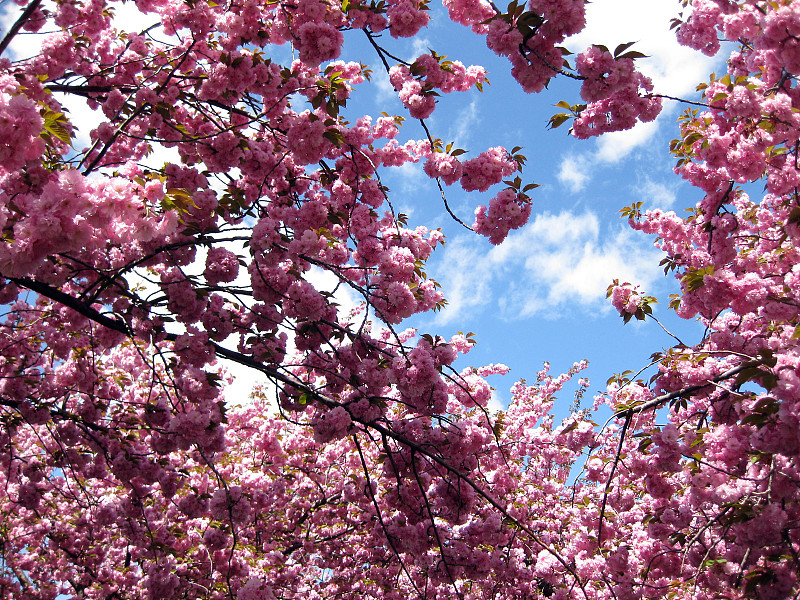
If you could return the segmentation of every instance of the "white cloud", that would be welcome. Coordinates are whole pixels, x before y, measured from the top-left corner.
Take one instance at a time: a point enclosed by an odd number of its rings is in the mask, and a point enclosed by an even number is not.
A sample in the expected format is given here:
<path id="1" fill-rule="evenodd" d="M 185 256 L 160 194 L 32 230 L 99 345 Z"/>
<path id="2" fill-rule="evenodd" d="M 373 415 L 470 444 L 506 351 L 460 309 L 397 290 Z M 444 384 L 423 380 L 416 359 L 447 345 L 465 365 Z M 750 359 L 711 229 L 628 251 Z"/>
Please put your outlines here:
<path id="1" fill-rule="evenodd" d="M 641 190 L 641 196 L 648 198 L 648 207 L 653 207 L 663 209 L 669 209 L 676 203 L 676 189 L 680 182 L 675 185 L 669 185 L 654 181 L 646 177 L 639 185 Z"/>
<path id="2" fill-rule="evenodd" d="M 152 26 L 161 22 L 161 20 L 157 14 L 141 12 L 136 3 L 127 2 L 129 3 L 119 3 L 114 5 L 114 27 L 121 30 L 138 33 L 144 31 Z M 152 32 L 157 35 L 161 30 Z M 171 37 L 172 41 L 178 38 Z"/>
<path id="3" fill-rule="evenodd" d="M 411 54 L 406 58 L 410 63 L 421 55 L 430 53 L 432 45 L 429 39 L 420 37 L 416 37 L 411 40 Z"/>
<path id="4" fill-rule="evenodd" d="M 647 123 L 640 123 L 631 130 L 605 134 L 596 140 L 594 149 L 580 153 L 570 153 L 563 156 L 557 177 L 559 181 L 572 192 L 577 192 L 586 188 L 593 176 L 597 166 L 605 164 L 615 164 L 646 143 L 654 136 L 658 129 L 658 121 Z"/>
<path id="5" fill-rule="evenodd" d="M 275 385 L 262 373 L 252 368 L 230 361 L 222 360 L 226 372 L 232 379 L 231 383 L 225 386 L 224 391 L 224 397 L 226 402 L 231 405 L 242 406 L 248 406 L 252 403 L 251 395 L 256 386 L 262 386 L 267 393 L 268 398 L 274 397 Z"/>
<path id="6" fill-rule="evenodd" d="M 445 248 L 439 279 L 449 304 L 437 317 L 438 324 L 443 325 L 462 319 L 466 313 L 473 313 L 482 309 L 499 311 L 504 317 L 515 318 L 537 314 L 548 315 L 553 309 L 565 307 L 596 310 L 605 307 L 606 288 L 614 278 L 639 284 L 646 290 L 659 276 L 658 253 L 647 239 L 620 225 L 609 231 L 603 231 L 596 215 L 590 211 L 579 214 L 565 211 L 556 215 L 550 214 L 540 215 L 524 229 L 514 233 L 501 245 L 485 252 L 485 241 L 463 237 L 450 242 Z"/>
<path id="7" fill-rule="evenodd" d="M 492 388 L 491 392 L 491 396 L 489 401 L 486 407 L 486 409 L 490 414 L 494 414 L 501 410 L 503 410 L 507 407 L 507 403 L 497 391 L 496 389 Z"/>
<path id="8" fill-rule="evenodd" d="M 602 44 L 613 50 L 620 43 L 636 42 L 631 49 L 643 52 L 648 58 L 637 59 L 636 63 L 641 72 L 652 79 L 655 93 L 692 100 L 696 99 L 695 85 L 707 78 L 723 59 L 707 57 L 696 51 L 679 45 L 675 38 L 675 30 L 670 28 L 670 21 L 679 14 L 679 5 L 673 0 L 595 0 L 587 5 L 587 27 L 580 33 L 564 42 L 573 52 L 580 52 L 593 43 Z M 681 104 L 665 98 L 662 114 L 655 122 L 639 124 L 631 130 L 604 135 L 596 141 L 595 149 L 585 158 L 590 162 L 616 163 L 653 139 L 665 117 L 671 117 Z"/>
<path id="9" fill-rule="evenodd" d="M 442 325 L 459 320 L 463 314 L 473 313 L 476 308 L 487 304 L 487 298 L 491 297 L 491 280 L 493 273 L 493 262 L 486 256 L 482 256 L 481 249 L 474 236 L 461 236 L 448 241 L 443 252 L 442 262 L 437 271 L 437 279 L 442 285 L 448 304 L 437 316 L 436 321 Z"/>
<path id="10" fill-rule="evenodd" d="M 591 164 L 586 154 L 569 154 L 563 157 L 559 171 L 557 175 L 558 180 L 568 187 L 573 192 L 578 192 L 585 188 L 590 178 Z"/>
<path id="11" fill-rule="evenodd" d="M 381 105 L 394 100 L 398 102 L 397 97 L 397 92 L 391 83 L 387 72 L 381 66 L 373 71 L 370 82 L 374 87 L 376 91 L 376 102 Z"/>
<path id="12" fill-rule="evenodd" d="M 7 48 L 8 58 L 15 60 L 26 59 L 35 56 L 39 52 L 43 38 L 44 33 L 36 33 L 21 31 L 16 34 Z M 7 5 L 0 8 L 0 29 L 2 32 L 0 38 L 4 37 L 26 8 L 25 6 L 20 7 L 15 3 L 4 3 Z"/>
<path id="13" fill-rule="evenodd" d="M 634 150 L 644 145 L 655 136 L 659 126 L 658 120 L 646 123 L 639 123 L 631 130 L 615 132 L 603 135 L 596 141 L 597 149 L 593 156 L 594 160 L 606 163 L 614 163 L 618 162 L 627 156 Z"/>
<path id="14" fill-rule="evenodd" d="M 357 307 L 360 303 L 361 299 L 353 289 L 339 279 L 335 274 L 330 271 L 315 267 L 313 267 L 305 276 L 306 281 L 310 283 L 319 291 L 333 294 L 333 301 L 339 305 L 338 311 L 341 316 L 346 315 Z"/>
<path id="15" fill-rule="evenodd" d="M 653 80 L 656 92 L 678 96 L 694 93 L 696 84 L 707 77 L 719 60 L 707 57 L 696 51 L 680 45 L 675 38 L 675 30 L 670 28 L 670 21 L 680 13 L 678 3 L 673 0 L 595 0 L 587 6 L 587 26 L 582 32 L 568 40 L 565 44 L 573 51 L 584 49 L 593 43 L 604 44 L 612 50 L 621 43 L 636 42 L 632 49 L 645 53 L 649 58 L 637 59 L 636 64 L 642 72 Z"/>

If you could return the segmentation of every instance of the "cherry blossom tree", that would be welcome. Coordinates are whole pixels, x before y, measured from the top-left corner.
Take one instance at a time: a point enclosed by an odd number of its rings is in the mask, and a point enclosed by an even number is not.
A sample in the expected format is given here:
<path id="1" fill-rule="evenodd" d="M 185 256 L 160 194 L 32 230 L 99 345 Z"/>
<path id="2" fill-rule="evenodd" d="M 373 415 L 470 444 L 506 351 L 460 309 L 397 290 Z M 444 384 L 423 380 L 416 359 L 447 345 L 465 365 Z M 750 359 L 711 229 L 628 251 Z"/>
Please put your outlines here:
<path id="1" fill-rule="evenodd" d="M 677 173 L 696 186 L 700 200 L 689 218 L 633 206 L 623 210 L 633 228 L 654 235 L 682 289 L 668 304 L 682 317 L 700 319 L 707 333 L 695 347 L 681 344 L 655 356 L 650 382 L 619 374 L 590 408 L 557 423 L 551 411 L 556 394 L 586 366 L 581 362 L 559 377 L 544 368 L 533 383 L 516 383 L 508 410 L 490 414 L 487 376 L 508 370 L 500 364 L 458 370 L 452 365 L 474 342 L 462 333 L 449 339 L 397 328 L 408 316 L 441 308 L 444 297 L 424 266 L 444 236 L 395 213 L 380 176 L 388 169 L 418 162 L 442 190 L 442 208 L 460 221 L 447 204 L 446 185 L 494 195 L 476 210 L 472 230 L 497 244 L 529 218 L 531 185 L 517 175 L 526 160 L 518 151 L 495 146 L 472 157 L 433 137 L 402 143 L 396 141 L 404 116 L 425 121 L 437 108 L 437 96 L 483 86 L 486 71 L 429 52 L 408 63 L 395 57 L 382 39 L 415 36 L 429 22 L 426 2 L 343 0 L 243 2 L 140 0 L 135 5 L 153 24 L 139 32 L 121 31 L 112 15 L 126 5 L 102 0 L 30 1 L 0 43 L 0 57 L 21 32 L 42 32 L 35 56 L 0 58 L 0 287 L 2 356 L 0 360 L 0 598 L 228 598 L 597 598 L 792 598 L 800 592 L 800 408 L 799 145 L 800 1 L 693 0 L 685 21 L 675 21 L 679 41 L 709 55 L 733 44 L 726 74 L 702 84 L 703 100 L 689 105 L 672 146 Z M 637 51 L 592 46 L 572 60 L 563 43 L 585 26 L 584 0 L 512 2 L 505 10 L 485 0 L 446 0 L 449 17 L 484 38 L 526 92 L 539 93 L 556 76 L 579 81 L 580 102 L 563 101 L 550 126 L 568 123 L 578 139 L 626 129 L 657 117 L 662 99 L 636 67 Z M 340 111 L 371 75 L 369 65 L 339 60 L 344 43 L 359 34 L 371 43 L 373 68 L 385 69 L 408 114 L 346 121 Z M 243 407 L 225 401 L 226 363 L 264 373 L 271 383 Z M 615 282 L 608 295 L 624 319 L 653 320 L 653 298 L 629 284 Z M 77 149 L 65 98 L 81 98 L 97 115 L 89 147 Z M 360 310 L 346 312 L 313 281 L 321 269 L 364 300 Z M 290 43 L 299 58 L 281 65 L 269 50 Z M 752 200 L 742 185 L 763 179 L 767 194 Z M 154 168 L 149 162 L 163 150 L 173 157 Z M 605 425 L 596 416 L 604 404 L 614 412 Z"/>

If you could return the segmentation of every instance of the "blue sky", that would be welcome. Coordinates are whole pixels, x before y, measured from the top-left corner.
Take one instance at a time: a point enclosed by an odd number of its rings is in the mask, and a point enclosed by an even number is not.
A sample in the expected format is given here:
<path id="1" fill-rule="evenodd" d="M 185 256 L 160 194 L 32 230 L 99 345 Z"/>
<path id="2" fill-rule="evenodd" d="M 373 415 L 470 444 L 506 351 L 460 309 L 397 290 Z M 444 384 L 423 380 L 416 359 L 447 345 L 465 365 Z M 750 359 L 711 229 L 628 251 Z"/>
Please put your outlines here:
<path id="1" fill-rule="evenodd" d="M 460 365 L 500 362 L 513 368 L 509 376 L 492 378 L 499 402 L 508 402 L 510 385 L 519 378 L 533 378 L 546 360 L 557 374 L 583 358 L 590 360 L 591 392 L 602 390 L 612 373 L 646 366 L 650 354 L 674 343 L 654 322 L 624 324 L 605 298 L 605 288 L 615 278 L 640 284 L 647 292 L 664 300 L 655 310 L 667 326 L 691 345 L 703 333 L 696 324 L 678 320 L 666 308 L 667 296 L 677 289 L 672 277 L 664 277 L 652 239 L 631 230 L 616 211 L 634 202 L 681 212 L 696 202 L 700 195 L 672 172 L 674 161 L 668 152 L 669 141 L 677 135 L 676 118 L 684 108 L 669 100 L 657 122 L 588 142 L 569 138 L 566 125 L 551 132 L 545 127 L 559 100 L 579 102 L 578 82 L 558 78 L 543 94 L 526 95 L 510 77 L 510 64 L 492 53 L 470 30 L 450 22 L 442 5 L 431 3 L 431 25 L 415 39 L 396 40 L 385 34 L 379 39 L 393 54 L 410 60 L 431 48 L 453 60 L 486 66 L 491 83 L 484 91 L 442 96 L 428 125 L 433 135 L 470 151 L 466 159 L 492 146 L 523 147 L 528 160 L 522 179 L 542 185 L 532 193 L 533 209 L 529 226 L 513 233 L 499 248 L 463 228 L 445 213 L 436 185 L 424 175 L 420 164 L 381 173 L 396 209 L 409 215 L 409 226 L 441 227 L 447 238 L 446 248 L 437 250 L 427 268 L 428 274 L 440 282 L 450 303 L 444 311 L 412 318 L 407 325 L 448 337 L 458 330 L 476 332 L 478 344 Z M 564 45 L 575 53 L 593 42 L 611 47 L 635 40 L 634 48 L 650 56 L 637 62 L 654 81 L 656 92 L 696 100 L 695 86 L 722 65 L 676 44 L 668 23 L 681 10 L 678 0 L 594 0 L 588 7 L 588 29 Z M 365 113 L 377 117 L 381 111 L 407 116 L 376 56 L 360 31 L 345 33 L 345 59 L 368 63 L 375 73 L 372 82 L 359 87 L 344 116 L 352 121 Z M 453 187 L 446 189 L 450 205 L 463 220 L 471 224 L 475 206 L 488 203 L 492 193 L 466 193 Z M 130 2 L 117 10 L 118 21 L 130 30 L 141 30 L 153 20 L 136 13 L 135 5 Z M 86 140 L 97 115 L 74 103 L 69 114 Z M 253 374 L 232 368 L 232 375 L 241 377 L 230 393 L 231 399 L 248 394 Z M 18 56 L 31 55 L 39 36 L 19 36 L 11 49 Z M 419 123 L 408 118 L 401 131 L 401 139 L 419 139 L 425 135 Z M 14 4 L 0 11 L 1 29 L 7 29 L 19 10 Z M 292 60 L 290 47 L 270 49 L 276 60 Z M 343 295 L 340 299 L 345 306 L 356 299 Z M 564 397 L 565 410 L 572 399 Z"/>
<path id="2" fill-rule="evenodd" d="M 685 108 L 669 100 L 657 122 L 597 140 L 579 141 L 567 136 L 567 125 L 552 131 L 545 127 L 559 100 L 579 102 L 579 84 L 562 78 L 539 95 L 524 94 L 509 75 L 510 64 L 489 51 L 481 38 L 448 20 L 443 7 L 432 5 L 432 21 L 422 40 L 393 40 L 387 35 L 381 39 L 398 56 L 409 59 L 430 48 L 466 64 L 481 64 L 489 70 L 490 85 L 482 92 L 442 96 L 429 124 L 432 134 L 476 154 L 494 145 L 523 146 L 528 160 L 522 179 L 542 185 L 532 192 L 533 208 L 530 223 L 497 247 L 460 227 L 443 210 L 436 186 L 416 166 L 383 175 L 396 209 L 410 215 L 409 224 L 443 228 L 448 244 L 429 261 L 428 274 L 441 283 L 450 306 L 438 313 L 411 320 L 420 330 L 448 336 L 458 330 L 476 332 L 478 344 L 460 364 L 506 363 L 513 369 L 509 375 L 492 379 L 499 401 L 508 402 L 510 386 L 519 378 L 533 379 L 545 360 L 557 374 L 582 358 L 589 359 L 590 392 L 603 390 L 609 375 L 628 369 L 636 370 L 648 364 L 650 354 L 674 343 L 654 322 L 624 324 L 605 298 L 606 287 L 615 278 L 636 283 L 665 301 L 656 307 L 656 315 L 687 344 L 697 341 L 703 332 L 696 323 L 679 320 L 666 308 L 669 294 L 678 291 L 672 276 L 665 277 L 652 239 L 630 229 L 617 212 L 634 201 L 680 213 L 699 199 L 698 192 L 673 173 L 674 159 L 668 154 L 668 142 L 677 135 L 676 118 Z M 655 92 L 696 100 L 695 87 L 722 64 L 677 45 L 668 24 L 681 8 L 676 0 L 596 0 L 588 5 L 588 29 L 565 45 L 575 53 L 593 42 L 611 47 L 636 40 L 635 48 L 649 56 L 638 61 L 642 70 L 655 81 Z M 488 203 L 489 194 L 466 193 L 453 186 L 446 189 L 450 205 L 463 220 L 471 224 L 475 205 Z M 376 67 L 374 100 L 387 112 L 405 114 L 385 78 Z M 425 135 L 417 122 L 407 120 L 402 135 L 412 138 Z M 350 107 L 354 113 L 369 109 L 358 103 Z M 564 411 L 572 398 L 564 396 Z"/>

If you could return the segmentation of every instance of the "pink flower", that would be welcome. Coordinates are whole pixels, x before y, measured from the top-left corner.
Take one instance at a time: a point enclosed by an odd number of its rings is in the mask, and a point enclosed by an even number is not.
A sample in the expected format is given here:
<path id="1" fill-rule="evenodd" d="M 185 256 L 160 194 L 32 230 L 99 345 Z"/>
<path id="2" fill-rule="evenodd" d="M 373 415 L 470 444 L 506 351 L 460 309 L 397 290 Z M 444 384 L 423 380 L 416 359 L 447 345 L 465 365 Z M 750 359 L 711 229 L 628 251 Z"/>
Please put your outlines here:
<path id="1" fill-rule="evenodd" d="M 390 34 L 395 38 L 404 37 L 413 37 L 422 27 L 427 25 L 430 19 L 428 12 L 419 8 L 416 2 L 409 0 L 402 0 L 389 8 L 386 14 L 388 18 Z"/>
<path id="2" fill-rule="evenodd" d="M 297 31 L 300 60 L 311 66 L 316 66 L 323 62 L 340 57 L 343 40 L 342 32 L 329 23 L 311 21 L 302 24 Z"/>
<path id="3" fill-rule="evenodd" d="M 222 247 L 214 247 L 209 250 L 207 256 L 205 272 L 206 281 L 211 285 L 216 285 L 223 282 L 232 282 L 238 275 L 239 264 L 237 255 L 230 251 Z"/>
<path id="4" fill-rule="evenodd" d="M 315 421 L 313 425 L 314 431 L 314 438 L 317 443 L 326 443 L 340 438 L 348 434 L 352 424 L 352 420 L 348 411 L 339 405 L 331 410 L 325 412 L 319 417 Z"/>
<path id="5" fill-rule="evenodd" d="M 461 178 L 463 171 L 462 165 L 456 157 L 440 153 L 434 153 L 428 160 L 423 167 L 425 172 L 429 177 L 434 178 L 438 177 L 447 185 L 451 185 Z"/>
<path id="6" fill-rule="evenodd" d="M 492 185 L 499 183 L 504 177 L 508 177 L 518 169 L 518 165 L 510 158 L 506 150 L 501 147 L 493 147 L 474 158 L 462 163 L 463 173 L 461 177 L 461 185 L 465 191 L 485 191 Z"/>
<path id="7" fill-rule="evenodd" d="M 507 236 L 510 230 L 522 227 L 528 220 L 531 210 L 531 205 L 528 199 L 509 188 L 502 191 L 491 201 L 488 209 L 484 206 L 480 206 L 475 210 L 476 218 L 473 228 L 475 232 L 488 237 L 490 242 L 496 245 L 501 243 Z"/>

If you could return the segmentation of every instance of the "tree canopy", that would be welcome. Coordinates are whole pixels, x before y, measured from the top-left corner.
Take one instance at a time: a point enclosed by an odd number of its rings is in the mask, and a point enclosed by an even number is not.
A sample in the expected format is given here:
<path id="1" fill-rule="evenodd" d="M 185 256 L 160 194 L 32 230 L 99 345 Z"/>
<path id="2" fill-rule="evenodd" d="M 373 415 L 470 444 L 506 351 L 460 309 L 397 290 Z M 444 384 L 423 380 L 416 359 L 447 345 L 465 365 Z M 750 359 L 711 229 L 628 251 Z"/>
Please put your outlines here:
<path id="1" fill-rule="evenodd" d="M 666 302 L 680 317 L 699 320 L 706 332 L 695 346 L 679 344 L 653 356 L 656 374 L 647 382 L 633 372 L 615 377 L 591 407 L 555 420 L 552 401 L 572 378 L 585 391 L 584 361 L 560 376 L 543 370 L 514 386 L 509 407 L 492 413 L 487 377 L 507 370 L 500 364 L 460 369 L 453 364 L 474 345 L 470 333 L 445 338 L 398 327 L 409 317 L 441 308 L 446 299 L 425 264 L 445 236 L 396 212 L 381 174 L 410 163 L 419 163 L 441 191 L 441 207 L 459 224 L 497 244 L 528 221 L 536 186 L 521 175 L 526 156 L 499 146 L 472 155 L 436 137 L 426 124 L 442 95 L 483 88 L 487 71 L 429 51 L 408 62 L 392 54 L 389 38 L 418 36 L 429 23 L 427 0 L 136 0 L 150 27 L 126 32 L 113 16 L 128 4 L 107 0 L 18 1 L 18 18 L 0 41 L 0 505 L 0 598 L 187 599 L 639 599 L 794 598 L 800 593 L 800 200 L 800 87 L 800 2 L 790 0 L 684 0 L 673 24 L 680 42 L 708 55 L 731 49 L 726 72 L 699 85 L 700 99 L 688 99 L 672 146 L 677 174 L 695 186 L 698 202 L 686 217 L 633 204 L 622 211 L 633 229 L 652 235 L 681 291 Z M 524 92 L 540 93 L 557 77 L 577 80 L 580 98 L 559 101 L 549 124 L 585 139 L 656 119 L 664 99 L 636 66 L 643 55 L 629 44 L 571 54 L 565 43 L 585 27 L 585 0 L 532 0 L 503 7 L 485 0 L 443 0 L 450 18 L 510 63 L 509 70 Z M 342 112 L 376 69 L 384 69 L 406 113 L 345 120 Z M 624 320 L 650 320 L 655 299 L 631 284 L 615 281 L 607 295 Z M 271 381 L 247 404 L 226 402 L 226 363 L 261 373 Z M 78 148 L 65 99 L 80 98 L 97 116 L 88 147 Z M 489 194 L 469 224 L 448 205 L 447 186 Z M 344 310 L 314 279 L 321 269 L 364 301 L 358 310 Z M 352 35 L 366 39 L 372 52 L 361 64 L 339 58 Z M 36 32 L 42 42 L 31 58 L 9 54 L 15 37 Z M 425 137 L 400 143 L 397 134 L 406 118 L 420 120 Z M 289 44 L 297 58 L 281 63 L 274 49 Z"/>

